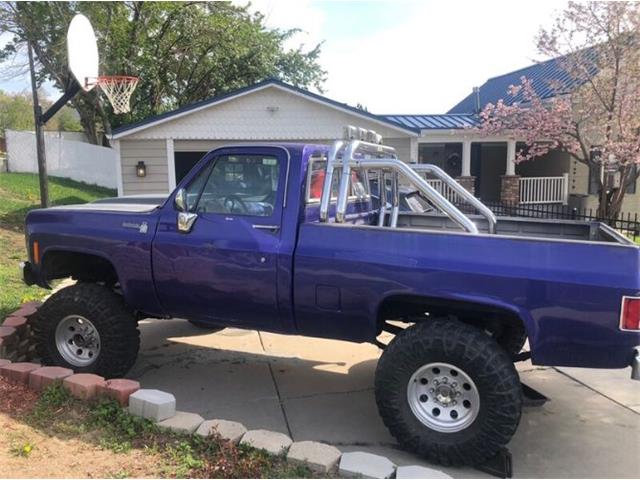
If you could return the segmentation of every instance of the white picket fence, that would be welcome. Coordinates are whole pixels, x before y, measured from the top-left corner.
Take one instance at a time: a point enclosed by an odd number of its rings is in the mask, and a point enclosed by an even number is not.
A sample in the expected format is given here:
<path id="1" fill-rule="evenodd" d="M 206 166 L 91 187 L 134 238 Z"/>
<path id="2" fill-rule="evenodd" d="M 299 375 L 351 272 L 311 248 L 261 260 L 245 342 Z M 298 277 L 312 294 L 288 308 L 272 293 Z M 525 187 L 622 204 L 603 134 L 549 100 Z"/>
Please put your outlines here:
<path id="1" fill-rule="evenodd" d="M 45 146 L 48 175 L 69 178 L 91 184 L 112 188 L 117 188 L 117 176 L 116 163 L 118 159 L 116 151 L 112 149 L 78 141 L 65 139 L 63 135 L 47 132 L 45 136 Z M 7 152 L 7 171 L 12 172 L 38 173 L 35 132 L 6 130 Z"/>
<path id="2" fill-rule="evenodd" d="M 569 186 L 568 173 L 561 176 L 547 177 L 521 177 L 519 180 L 519 195 L 521 204 L 546 204 L 559 203 L 566 204 L 568 199 L 568 188 Z"/>

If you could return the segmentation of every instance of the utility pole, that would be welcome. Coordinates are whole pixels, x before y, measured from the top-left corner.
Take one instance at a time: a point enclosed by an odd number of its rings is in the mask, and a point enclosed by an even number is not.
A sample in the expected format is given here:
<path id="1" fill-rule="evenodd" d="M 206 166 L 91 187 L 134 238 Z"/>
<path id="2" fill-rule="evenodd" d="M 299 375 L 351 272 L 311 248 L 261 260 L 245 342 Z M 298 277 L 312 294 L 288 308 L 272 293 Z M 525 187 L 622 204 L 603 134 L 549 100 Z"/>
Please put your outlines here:
<path id="1" fill-rule="evenodd" d="M 39 182 L 40 190 L 41 208 L 48 208 L 50 205 L 48 191 L 48 184 L 44 135 L 44 123 L 42 117 L 42 112 L 38 98 L 37 85 L 31 41 L 28 44 L 28 53 L 32 90 L 35 130 L 37 158 L 38 164 Z"/>

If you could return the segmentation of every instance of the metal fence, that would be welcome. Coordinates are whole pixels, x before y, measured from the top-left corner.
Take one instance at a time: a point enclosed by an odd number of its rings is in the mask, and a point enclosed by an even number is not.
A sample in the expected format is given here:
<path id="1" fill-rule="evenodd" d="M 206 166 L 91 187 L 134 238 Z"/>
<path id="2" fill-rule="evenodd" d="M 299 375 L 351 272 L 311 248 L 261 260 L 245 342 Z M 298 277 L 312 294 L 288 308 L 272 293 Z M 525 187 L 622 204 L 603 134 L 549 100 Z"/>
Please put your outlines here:
<path id="1" fill-rule="evenodd" d="M 633 238 L 640 237 L 640 218 L 637 212 L 633 213 L 628 212 L 620 214 L 617 219 L 603 218 L 598 215 L 597 209 L 591 208 L 586 208 L 582 209 L 560 204 L 513 204 L 497 202 L 483 202 L 498 216 L 517 216 L 535 218 L 562 219 L 593 221 L 598 221 L 606 223 L 615 229 Z"/>

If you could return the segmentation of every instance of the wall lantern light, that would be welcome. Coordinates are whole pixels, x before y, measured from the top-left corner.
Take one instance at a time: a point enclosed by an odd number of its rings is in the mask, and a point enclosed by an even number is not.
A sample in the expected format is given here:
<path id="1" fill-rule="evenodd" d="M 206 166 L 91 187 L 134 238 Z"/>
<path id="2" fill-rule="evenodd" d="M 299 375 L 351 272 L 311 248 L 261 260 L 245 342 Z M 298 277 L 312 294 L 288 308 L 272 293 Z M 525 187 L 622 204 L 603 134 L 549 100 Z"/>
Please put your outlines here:
<path id="1" fill-rule="evenodd" d="M 136 173 L 137 177 L 145 177 L 146 175 L 146 166 L 144 162 L 143 161 L 139 161 L 136 166 Z"/>

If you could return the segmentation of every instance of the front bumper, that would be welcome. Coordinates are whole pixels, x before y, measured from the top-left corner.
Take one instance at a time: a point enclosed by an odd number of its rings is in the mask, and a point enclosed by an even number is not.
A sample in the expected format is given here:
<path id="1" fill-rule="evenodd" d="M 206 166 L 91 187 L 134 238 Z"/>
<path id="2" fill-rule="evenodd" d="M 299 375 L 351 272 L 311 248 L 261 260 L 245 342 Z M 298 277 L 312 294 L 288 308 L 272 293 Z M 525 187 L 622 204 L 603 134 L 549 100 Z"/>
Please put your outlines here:
<path id="1" fill-rule="evenodd" d="M 33 285 L 37 283 L 37 278 L 33 270 L 31 263 L 27 261 L 20 263 L 20 267 L 22 271 L 22 275 L 24 283 L 29 286 Z"/>
<path id="2" fill-rule="evenodd" d="M 639 346 L 635 348 L 634 357 L 631 364 L 632 369 L 631 378 L 634 380 L 640 380 L 640 346 Z"/>

